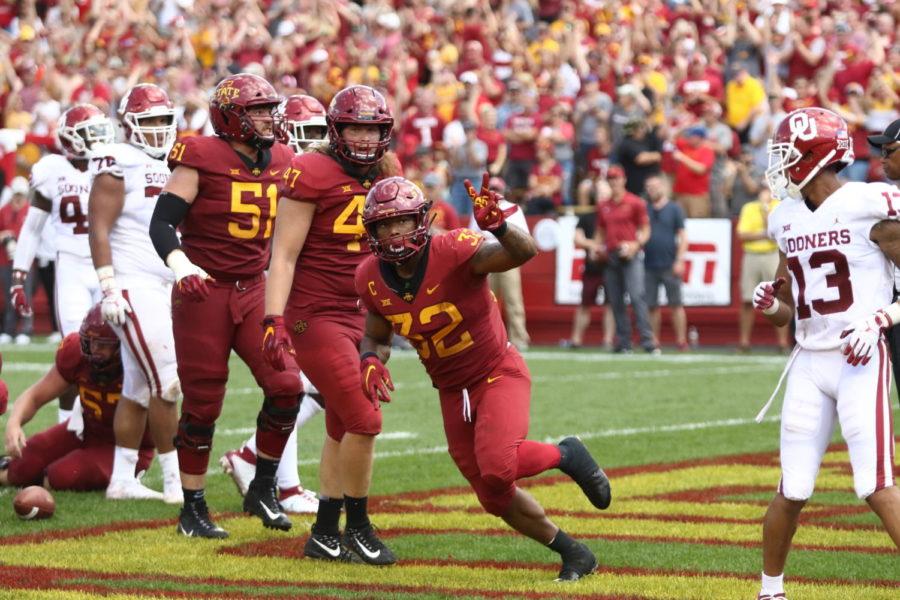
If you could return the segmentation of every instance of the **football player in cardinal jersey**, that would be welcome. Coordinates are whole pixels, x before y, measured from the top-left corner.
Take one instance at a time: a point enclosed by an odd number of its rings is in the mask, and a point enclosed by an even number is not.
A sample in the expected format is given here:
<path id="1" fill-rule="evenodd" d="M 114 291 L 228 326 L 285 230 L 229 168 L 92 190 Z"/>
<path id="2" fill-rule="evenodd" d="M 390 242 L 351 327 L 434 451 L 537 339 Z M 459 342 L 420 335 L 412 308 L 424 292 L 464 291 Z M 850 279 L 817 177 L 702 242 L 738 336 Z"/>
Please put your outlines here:
<path id="1" fill-rule="evenodd" d="M 262 355 L 265 278 L 278 199 L 299 173 L 291 167 L 293 152 L 278 140 L 281 125 L 278 110 L 282 100 L 270 83 L 258 76 L 244 73 L 226 77 L 215 87 L 210 100 L 210 118 L 217 136 L 189 137 L 174 145 L 168 159 L 173 172 L 160 197 L 149 229 L 157 252 L 173 271 L 177 283 L 172 295 L 174 337 L 184 401 L 176 439 L 185 502 L 177 530 L 187 536 L 222 538 L 228 534 L 211 521 L 204 497 L 205 482 L 216 419 L 221 411 L 227 383 L 229 357 L 233 349 L 249 367 L 265 397 L 258 415 L 255 439 L 258 452 L 255 475 L 244 497 L 243 510 L 260 517 L 266 527 L 287 531 L 292 526 L 276 496 L 275 475 L 286 441 L 293 430 L 303 392 L 298 367 L 291 361 L 284 370 L 275 370 Z"/>
<path id="2" fill-rule="evenodd" d="M 49 220 L 54 232 L 57 247 L 56 268 L 56 312 L 60 330 L 64 337 L 77 330 L 86 313 L 101 297 L 99 285 L 92 266 L 88 236 L 87 202 L 90 185 L 88 162 L 91 147 L 97 144 L 107 144 L 114 141 L 115 131 L 111 120 L 99 109 L 89 104 L 78 104 L 66 110 L 60 117 L 56 132 L 58 144 L 63 154 L 48 154 L 35 163 L 31 172 L 31 206 L 19 237 L 13 264 L 13 284 L 10 296 L 21 316 L 32 314 L 23 286 L 36 254 L 44 227 Z M 60 399 L 59 422 L 64 422 L 70 415 L 75 396 Z"/>
<path id="3" fill-rule="evenodd" d="M 315 493 L 301 485 L 297 468 L 297 431 L 311 418 L 323 410 L 323 397 L 302 373 L 304 392 L 295 426 L 286 443 L 276 475 L 280 503 L 287 513 L 315 513 L 318 509 L 318 500 Z M 283 110 L 285 142 L 298 154 L 302 154 L 310 146 L 327 140 L 326 111 L 319 101 L 309 95 L 291 95 L 284 101 Z M 230 450 L 219 460 L 222 467 L 233 479 L 240 493 L 244 496 L 255 474 L 256 456 L 256 441 L 253 435 L 238 450 Z"/>
<path id="4" fill-rule="evenodd" d="M 296 154 L 303 154 L 310 145 L 320 143 L 327 140 L 326 110 L 318 100 L 311 96 L 298 94 L 289 96 L 284 103 L 283 113 L 287 143 Z"/>
<path id="5" fill-rule="evenodd" d="M 336 94 L 327 111 L 329 146 L 296 157 L 291 166 L 290 188 L 279 204 L 266 297 L 264 355 L 277 370 L 288 368 L 293 359 L 325 398 L 326 438 L 320 465 L 319 505 L 316 520 L 304 550 L 306 557 L 346 561 L 352 559 L 351 551 L 368 564 L 392 564 L 397 558 L 380 540 L 370 522 L 367 510 L 375 437 L 381 430 L 381 411 L 363 395 L 354 366 L 365 323 L 352 282 L 355 269 L 368 253 L 361 217 L 366 191 L 380 178 L 400 172 L 395 155 L 387 153 L 394 121 L 384 96 L 373 88 L 360 85 L 347 87 Z M 346 547 L 340 537 L 339 518 L 343 506 L 347 510 Z"/>
<path id="6" fill-rule="evenodd" d="M 411 340 L 433 384 L 438 389 L 449 453 L 487 512 L 499 517 L 516 530 L 558 552 L 563 559 L 558 581 L 578 580 L 598 567 L 596 558 L 587 546 L 574 540 L 547 518 L 542 508 L 530 494 L 515 485 L 516 480 L 557 468 L 570 475 L 597 509 L 607 509 L 611 499 L 609 481 L 580 440 L 570 437 L 555 445 L 527 440 L 531 384 L 529 370 L 516 348 L 509 343 L 501 316 L 487 281 L 487 274 L 520 266 L 537 254 L 536 242 L 524 231 L 505 222 L 509 213 L 499 208 L 500 196 L 489 190 L 487 173 L 479 193 L 466 181 L 478 227 L 493 234 L 499 242 L 490 242 L 470 229 L 457 229 L 431 238 L 428 215 L 430 204 L 416 185 L 398 176 L 377 182 L 366 198 L 363 218 L 373 255 L 362 262 L 355 275 L 355 287 L 368 311 L 365 333 L 360 349 L 362 387 L 373 404 L 389 401 L 393 386 L 386 365 L 394 332 Z"/>
<path id="7" fill-rule="evenodd" d="M 0 459 L 0 485 L 26 486 L 41 485 L 54 489 L 79 491 L 102 490 L 107 487 L 112 472 L 115 441 L 113 430 L 114 413 L 122 388 L 122 368 L 119 339 L 104 320 L 98 303 L 84 317 L 80 330 L 67 336 L 57 350 L 54 364 L 44 376 L 21 394 L 15 401 L 6 425 L 5 447 L 10 458 Z M 77 418 L 56 425 L 26 439 L 22 426 L 29 422 L 40 408 L 69 388 L 76 388 L 82 408 Z M 139 471 L 146 470 L 152 461 L 153 449 L 149 436 L 144 434 L 141 442 L 136 467 Z"/>
<path id="8" fill-rule="evenodd" d="M 103 296 L 101 303 L 103 316 L 113 327 L 121 341 L 124 378 L 122 397 L 116 410 L 115 429 L 117 444 L 113 472 L 106 496 L 111 499 L 160 498 L 174 505 L 182 500 L 178 469 L 178 461 L 173 442 L 177 429 L 177 401 L 181 397 L 171 325 L 171 287 L 174 279 L 170 270 L 159 261 L 148 233 L 150 221 L 159 194 L 170 173 L 164 158 L 176 140 L 175 110 L 165 91 L 153 84 L 140 84 L 131 89 L 122 99 L 118 111 L 128 142 L 93 146 L 89 163 L 93 180 L 89 198 L 88 218 L 91 253 Z M 158 451 L 163 474 L 163 494 L 147 489 L 133 476 L 138 447 L 147 418 Z"/>
<path id="9" fill-rule="evenodd" d="M 855 491 L 881 519 L 890 537 L 900 548 L 900 492 L 895 485 L 893 469 L 894 442 L 889 398 L 890 364 L 882 331 L 900 320 L 900 304 L 891 303 L 894 265 L 900 263 L 900 191 L 884 183 L 843 183 L 836 174 L 855 158 L 847 124 L 839 115 L 821 108 L 803 108 L 787 114 L 769 144 L 769 167 L 765 175 L 774 196 L 785 199 L 768 218 L 768 235 L 779 245 L 780 259 L 776 281 L 760 283 L 754 294 L 754 306 L 778 327 L 795 319 L 797 346 L 786 368 L 788 375 L 781 420 L 781 482 L 764 519 L 762 588 L 759 599 L 784 598 L 783 571 L 800 512 L 812 494 L 819 467 L 837 420 L 848 446 Z"/>

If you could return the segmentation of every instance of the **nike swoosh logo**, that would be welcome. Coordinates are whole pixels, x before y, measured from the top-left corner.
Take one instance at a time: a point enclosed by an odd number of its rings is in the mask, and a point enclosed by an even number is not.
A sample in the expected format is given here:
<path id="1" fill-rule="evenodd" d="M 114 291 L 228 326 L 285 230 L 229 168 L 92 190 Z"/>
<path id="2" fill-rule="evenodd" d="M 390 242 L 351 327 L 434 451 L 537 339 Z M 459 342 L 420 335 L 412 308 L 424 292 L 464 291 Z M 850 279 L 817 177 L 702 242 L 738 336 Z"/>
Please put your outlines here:
<path id="1" fill-rule="evenodd" d="M 369 378 L 373 371 L 377 368 L 373 365 L 371 365 L 367 368 L 365 376 L 365 383 L 367 390 L 368 388 L 368 384 Z"/>
<path id="2" fill-rule="evenodd" d="M 358 547 L 367 557 L 374 560 L 380 556 L 380 550 L 373 552 L 369 551 L 359 540 L 355 540 Z"/>
<path id="3" fill-rule="evenodd" d="M 440 285 L 440 283 L 430 288 L 426 288 L 426 291 L 428 295 L 431 295 Z"/>
<path id="4" fill-rule="evenodd" d="M 275 520 L 279 518 L 280 514 L 281 513 L 274 513 L 261 501 L 259 501 L 259 505 L 260 505 L 271 520 Z"/>
<path id="5" fill-rule="evenodd" d="M 340 553 L 340 547 L 332 548 L 322 543 L 318 539 L 313 538 L 313 542 L 315 543 L 331 556 L 335 558 L 339 557 Z"/>
<path id="6" fill-rule="evenodd" d="M 275 177 L 273 176 L 277 176 L 280 172 L 280 170 L 270 170 L 269 175 Z"/>
<path id="7" fill-rule="evenodd" d="M 488 377 L 487 379 L 487 383 L 490 384 L 503 377 L 501 374 L 500 376 L 492 377 Z"/>

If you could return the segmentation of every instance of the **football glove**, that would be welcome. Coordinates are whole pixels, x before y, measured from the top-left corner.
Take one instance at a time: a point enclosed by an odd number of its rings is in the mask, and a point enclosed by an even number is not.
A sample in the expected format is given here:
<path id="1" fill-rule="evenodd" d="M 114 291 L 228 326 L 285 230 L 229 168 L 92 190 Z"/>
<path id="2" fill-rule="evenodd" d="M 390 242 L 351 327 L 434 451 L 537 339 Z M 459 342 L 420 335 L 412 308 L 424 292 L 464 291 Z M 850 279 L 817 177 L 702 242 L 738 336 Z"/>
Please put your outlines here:
<path id="1" fill-rule="evenodd" d="M 174 272 L 179 293 L 195 303 L 203 301 L 210 295 L 206 280 L 212 280 L 211 276 L 198 266 L 192 263 L 181 250 L 173 250 L 167 258 L 167 264 Z"/>
<path id="2" fill-rule="evenodd" d="M 268 364 L 278 371 L 284 371 L 286 368 L 286 360 L 288 355 L 292 356 L 296 355 L 291 339 L 285 327 L 283 315 L 266 315 L 261 323 L 264 331 L 263 346 L 263 355 Z"/>
<path id="3" fill-rule="evenodd" d="M 499 194 L 490 190 L 488 185 L 490 178 L 490 173 L 484 172 L 481 188 L 478 192 L 467 178 L 464 182 L 467 192 L 473 203 L 475 220 L 481 230 L 494 233 L 502 228 L 507 218 L 517 210 L 516 205 L 501 211 L 499 204 L 502 198 Z"/>
<path id="4" fill-rule="evenodd" d="M 101 313 L 105 321 L 113 325 L 123 326 L 127 320 L 127 315 L 131 313 L 130 305 L 124 297 L 115 280 L 113 266 L 106 266 L 96 269 L 103 295 L 101 302 Z"/>
<path id="5" fill-rule="evenodd" d="M 21 271 L 14 271 L 13 284 L 10 289 L 10 299 L 17 313 L 21 317 L 26 318 L 33 315 L 32 307 L 30 306 L 24 289 L 24 285 L 26 274 Z"/>
<path id="6" fill-rule="evenodd" d="M 842 353 L 846 356 L 847 363 L 853 366 L 866 365 L 870 360 L 878 343 L 881 339 L 883 331 L 893 325 L 892 319 L 884 309 L 880 309 L 867 318 L 859 320 L 853 323 L 846 329 L 842 331 L 840 336 L 843 341 L 841 348 Z"/>
<path id="7" fill-rule="evenodd" d="M 752 302 L 755 309 L 760 311 L 764 314 L 771 315 L 777 312 L 780 304 L 776 296 L 778 291 L 787 281 L 780 276 L 777 280 L 762 282 L 755 287 Z"/>
<path id="8" fill-rule="evenodd" d="M 391 399 L 389 391 L 394 391 L 394 386 L 388 369 L 376 355 L 369 353 L 361 361 L 361 380 L 363 392 L 378 407 L 378 401 L 385 402 L 390 402 Z"/>

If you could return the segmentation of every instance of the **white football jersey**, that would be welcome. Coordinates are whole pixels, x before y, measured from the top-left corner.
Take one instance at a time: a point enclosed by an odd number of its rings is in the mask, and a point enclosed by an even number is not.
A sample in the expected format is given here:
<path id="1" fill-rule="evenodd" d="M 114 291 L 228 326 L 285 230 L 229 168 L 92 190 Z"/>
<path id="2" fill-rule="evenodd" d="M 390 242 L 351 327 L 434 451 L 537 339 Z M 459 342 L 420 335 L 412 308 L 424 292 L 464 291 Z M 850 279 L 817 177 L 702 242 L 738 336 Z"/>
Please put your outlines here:
<path id="1" fill-rule="evenodd" d="M 95 145 L 92 149 L 90 168 L 92 178 L 105 173 L 124 179 L 125 191 L 125 200 L 123 208 L 110 233 L 110 241 L 114 271 L 119 284 L 124 288 L 150 280 L 169 282 L 174 281 L 173 273 L 162 261 L 153 246 L 149 234 L 149 226 L 158 196 L 168 179 L 170 171 L 165 160 L 155 159 L 130 144 L 115 143 L 107 145 Z"/>
<path id="2" fill-rule="evenodd" d="M 58 252 L 64 252 L 87 260 L 91 256 L 88 238 L 88 200 L 91 179 L 88 172 L 77 169 L 64 156 L 56 154 L 48 154 L 33 165 L 31 173 L 31 187 L 39 194 L 52 202 L 52 207 L 49 217 L 49 222 Z"/>
<path id="3" fill-rule="evenodd" d="M 791 198 L 781 203 L 768 218 L 768 233 L 786 256 L 788 269 L 792 279 L 792 292 L 795 304 L 796 339 L 802 348 L 812 350 L 829 350 L 838 348 L 841 343 L 840 334 L 852 322 L 865 318 L 892 301 L 894 265 L 870 239 L 870 231 L 875 224 L 883 220 L 900 218 L 900 190 L 884 183 L 866 183 L 852 182 L 843 185 L 814 211 L 809 210 L 803 200 Z"/>

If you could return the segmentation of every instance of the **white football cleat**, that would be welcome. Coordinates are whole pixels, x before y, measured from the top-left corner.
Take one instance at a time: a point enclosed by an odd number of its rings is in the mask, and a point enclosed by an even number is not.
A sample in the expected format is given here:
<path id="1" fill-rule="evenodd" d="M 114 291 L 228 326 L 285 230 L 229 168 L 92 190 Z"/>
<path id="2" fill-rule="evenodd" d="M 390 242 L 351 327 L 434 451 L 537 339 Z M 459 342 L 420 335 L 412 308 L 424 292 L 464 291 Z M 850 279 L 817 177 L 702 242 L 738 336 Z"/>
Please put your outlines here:
<path id="1" fill-rule="evenodd" d="M 296 514 L 316 514 L 318 509 L 319 503 L 318 499 L 315 493 L 301 487 L 279 490 L 279 502 L 286 513 Z"/>
<path id="2" fill-rule="evenodd" d="M 235 483 L 241 496 L 245 496 L 249 487 L 255 476 L 256 460 L 256 455 L 245 446 L 237 450 L 232 450 L 225 453 L 222 457 L 219 462 L 225 473 L 231 476 Z"/>
<path id="3" fill-rule="evenodd" d="M 166 504 L 175 505 L 182 505 L 184 498 L 180 478 L 177 473 L 173 476 L 164 478 L 163 485 L 163 500 Z"/>
<path id="4" fill-rule="evenodd" d="M 164 500 L 164 495 L 160 492 L 148 488 L 141 483 L 136 477 L 132 479 L 118 480 L 112 480 L 106 490 L 106 498 L 112 500 L 144 499 L 159 500 Z"/>

